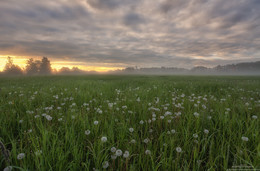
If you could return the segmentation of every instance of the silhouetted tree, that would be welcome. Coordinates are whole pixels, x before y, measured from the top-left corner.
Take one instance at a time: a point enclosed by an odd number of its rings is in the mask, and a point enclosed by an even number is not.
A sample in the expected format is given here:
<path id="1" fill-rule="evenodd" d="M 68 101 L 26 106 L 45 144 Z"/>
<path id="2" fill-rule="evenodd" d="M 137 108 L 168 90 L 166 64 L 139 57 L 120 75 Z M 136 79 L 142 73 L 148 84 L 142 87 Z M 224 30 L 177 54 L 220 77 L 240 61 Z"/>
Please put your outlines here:
<path id="1" fill-rule="evenodd" d="M 31 75 L 35 75 L 39 73 L 39 66 L 37 65 L 37 61 L 34 61 L 33 58 L 31 58 L 27 60 L 27 64 L 25 70 L 26 74 Z M 40 62 L 39 60 L 38 62 Z"/>
<path id="2" fill-rule="evenodd" d="M 52 70 L 50 62 L 47 57 L 43 57 L 41 61 L 40 68 L 40 74 L 42 74 L 46 75 L 51 74 Z"/>
<path id="3" fill-rule="evenodd" d="M 17 65 L 16 66 L 13 62 L 13 59 L 12 58 L 8 56 L 7 58 L 7 62 L 4 69 L 3 73 L 7 75 L 21 75 L 23 74 L 23 70 Z"/>

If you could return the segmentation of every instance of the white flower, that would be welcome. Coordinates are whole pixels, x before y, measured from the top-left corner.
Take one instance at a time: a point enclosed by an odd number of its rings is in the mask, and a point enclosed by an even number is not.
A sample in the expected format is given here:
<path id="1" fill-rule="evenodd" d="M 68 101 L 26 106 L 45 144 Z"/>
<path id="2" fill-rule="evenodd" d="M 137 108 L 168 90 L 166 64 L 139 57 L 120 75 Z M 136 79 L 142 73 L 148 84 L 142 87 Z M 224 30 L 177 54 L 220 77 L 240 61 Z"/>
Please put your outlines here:
<path id="1" fill-rule="evenodd" d="M 241 136 L 243 137 L 241 139 L 244 141 L 248 141 L 249 140 L 248 137 Z"/>
<path id="2" fill-rule="evenodd" d="M 198 134 L 193 134 L 194 139 L 195 138 L 198 138 Z"/>
<path id="3" fill-rule="evenodd" d="M 123 155 L 124 158 L 128 158 L 129 156 L 129 151 L 125 151 Z"/>
<path id="4" fill-rule="evenodd" d="M 113 103 L 108 103 L 108 107 L 111 109 L 113 107 Z"/>
<path id="5" fill-rule="evenodd" d="M 179 147 L 177 147 L 176 150 L 179 154 L 180 153 L 182 152 L 182 149 Z"/>
<path id="6" fill-rule="evenodd" d="M 23 121 L 24 120 L 19 120 L 19 123 L 22 123 Z"/>
<path id="7" fill-rule="evenodd" d="M 208 116 L 207 119 L 210 120 L 213 118 L 210 116 Z"/>
<path id="8" fill-rule="evenodd" d="M 194 115 L 195 117 L 199 117 L 199 113 L 195 112 Z"/>
<path id="9" fill-rule="evenodd" d="M 172 129 L 171 132 L 173 134 L 176 132 L 175 129 Z"/>
<path id="10" fill-rule="evenodd" d="M 136 142 L 136 140 L 132 139 L 130 142 L 130 143 L 135 144 Z"/>
<path id="11" fill-rule="evenodd" d="M 143 140 L 144 143 L 148 143 L 149 141 L 149 139 L 147 138 Z"/>
<path id="12" fill-rule="evenodd" d="M 36 152 L 35 150 L 35 155 L 38 156 L 41 154 L 42 154 L 42 150 L 37 150 Z"/>
<path id="13" fill-rule="evenodd" d="M 252 119 L 257 119 L 257 117 L 258 116 L 254 115 L 253 114 Z"/>
<path id="14" fill-rule="evenodd" d="M 58 121 L 62 121 L 62 118 L 59 118 Z"/>
<path id="15" fill-rule="evenodd" d="M 94 125 L 98 125 L 99 122 L 98 121 L 94 121 Z"/>
<path id="16" fill-rule="evenodd" d="M 209 130 L 205 129 L 204 128 L 204 133 L 207 134 L 209 133 Z"/>
<path id="17" fill-rule="evenodd" d="M 20 160 L 24 158 L 25 157 L 25 153 L 21 153 L 17 155 L 17 159 Z"/>
<path id="18" fill-rule="evenodd" d="M 110 162 L 106 161 L 104 162 L 103 163 L 103 168 L 105 169 L 109 167 L 109 163 Z"/>
<path id="19" fill-rule="evenodd" d="M 87 135 L 91 134 L 90 133 L 90 130 L 86 130 L 85 133 Z"/>
<path id="20" fill-rule="evenodd" d="M 116 152 L 116 148 L 114 147 L 112 147 L 111 150 L 111 152 L 115 153 Z"/>
<path id="21" fill-rule="evenodd" d="M 52 119 L 53 118 L 49 115 L 47 115 L 45 116 L 48 121 L 51 121 Z"/>
<path id="22" fill-rule="evenodd" d="M 12 170 L 12 166 L 7 166 L 6 169 L 5 167 L 3 171 L 11 171 Z"/>
<path id="23" fill-rule="evenodd" d="M 143 124 L 145 122 L 142 120 L 141 119 L 140 124 Z"/>
<path id="24" fill-rule="evenodd" d="M 131 133 L 135 130 L 133 128 L 129 128 L 129 130 Z"/>
<path id="25" fill-rule="evenodd" d="M 164 116 L 160 116 L 160 119 L 164 119 Z"/>
<path id="26" fill-rule="evenodd" d="M 117 155 L 111 155 L 111 159 L 114 160 L 117 158 Z"/>
<path id="27" fill-rule="evenodd" d="M 73 115 L 72 114 L 71 119 L 75 119 L 75 116 Z"/>
<path id="28" fill-rule="evenodd" d="M 116 154 L 115 152 L 116 156 L 121 156 L 122 155 L 122 151 L 120 149 L 116 150 Z"/>
<path id="29" fill-rule="evenodd" d="M 106 142 L 107 141 L 107 137 L 102 137 L 101 140 L 102 142 Z"/>
<path id="30" fill-rule="evenodd" d="M 147 155 L 151 155 L 151 151 L 150 150 L 146 150 L 145 153 Z"/>

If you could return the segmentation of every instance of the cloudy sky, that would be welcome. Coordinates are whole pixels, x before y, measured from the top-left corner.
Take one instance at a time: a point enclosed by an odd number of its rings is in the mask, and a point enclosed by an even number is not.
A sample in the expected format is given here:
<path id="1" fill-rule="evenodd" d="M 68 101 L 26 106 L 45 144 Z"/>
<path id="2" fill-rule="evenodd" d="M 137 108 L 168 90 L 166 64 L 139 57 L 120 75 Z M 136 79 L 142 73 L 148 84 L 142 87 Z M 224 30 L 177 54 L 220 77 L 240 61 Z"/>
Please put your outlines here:
<path id="1" fill-rule="evenodd" d="M 148 67 L 161 66 L 190 68 L 194 66 L 202 65 L 210 67 L 215 65 L 260 60 L 260 0 L 54 0 L 37 1 L 33 0 L 0 0 L 0 69 L 4 66 L 6 55 L 14 56 L 14 61 L 23 66 L 25 60 L 30 57 L 37 58 L 45 56 L 51 59 L 54 67 L 58 68 L 62 66 L 76 66 L 88 70 L 94 69 L 99 70 L 104 70 L 122 68 L 130 66 Z"/>

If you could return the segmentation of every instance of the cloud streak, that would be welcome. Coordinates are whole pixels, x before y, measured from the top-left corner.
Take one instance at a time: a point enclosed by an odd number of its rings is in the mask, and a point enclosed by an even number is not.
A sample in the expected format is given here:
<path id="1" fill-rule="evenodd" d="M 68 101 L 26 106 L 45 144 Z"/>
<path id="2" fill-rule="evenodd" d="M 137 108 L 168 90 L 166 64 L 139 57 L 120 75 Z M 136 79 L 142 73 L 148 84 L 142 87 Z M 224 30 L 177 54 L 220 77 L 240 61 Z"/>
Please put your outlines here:
<path id="1" fill-rule="evenodd" d="M 106 63 L 118 65 L 125 67 L 138 65 L 142 67 L 159 66 L 174 66 L 190 68 L 195 65 L 203 64 L 209 66 L 239 61 L 260 60 L 260 14 L 259 10 L 260 4 L 259 0 L 233 0 L 227 1 L 221 0 L 217 1 L 203 0 L 162 0 L 158 1 L 142 0 L 77 0 L 73 1 L 65 0 L 52 1 L 48 0 L 40 2 L 32 0 L 2 0 L 0 4 L 0 55 L 10 54 L 17 56 L 47 56 L 52 59 L 91 63 Z"/>

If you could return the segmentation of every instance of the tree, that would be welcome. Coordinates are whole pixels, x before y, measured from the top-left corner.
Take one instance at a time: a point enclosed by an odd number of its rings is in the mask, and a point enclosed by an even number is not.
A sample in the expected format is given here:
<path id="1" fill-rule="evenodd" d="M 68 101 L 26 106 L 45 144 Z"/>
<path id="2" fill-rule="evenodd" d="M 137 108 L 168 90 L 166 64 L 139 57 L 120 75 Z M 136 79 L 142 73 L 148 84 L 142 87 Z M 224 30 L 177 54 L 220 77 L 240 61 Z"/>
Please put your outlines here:
<path id="1" fill-rule="evenodd" d="M 4 69 L 3 73 L 7 75 L 21 75 L 23 74 L 23 70 L 17 65 L 16 66 L 13 62 L 13 59 L 12 58 L 8 56 L 7 58 L 7 62 Z"/>
<path id="2" fill-rule="evenodd" d="M 31 58 L 27 60 L 27 64 L 25 70 L 26 74 L 30 75 L 34 75 L 39 73 L 39 66 L 37 66 L 37 61 L 34 61 L 33 58 Z"/>
<path id="3" fill-rule="evenodd" d="M 39 74 L 47 75 L 51 74 L 52 70 L 50 62 L 47 57 L 43 57 L 41 61 L 40 68 L 39 72 L 41 73 Z"/>

